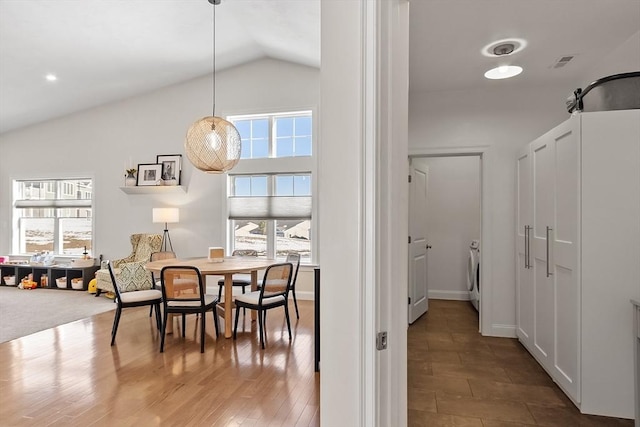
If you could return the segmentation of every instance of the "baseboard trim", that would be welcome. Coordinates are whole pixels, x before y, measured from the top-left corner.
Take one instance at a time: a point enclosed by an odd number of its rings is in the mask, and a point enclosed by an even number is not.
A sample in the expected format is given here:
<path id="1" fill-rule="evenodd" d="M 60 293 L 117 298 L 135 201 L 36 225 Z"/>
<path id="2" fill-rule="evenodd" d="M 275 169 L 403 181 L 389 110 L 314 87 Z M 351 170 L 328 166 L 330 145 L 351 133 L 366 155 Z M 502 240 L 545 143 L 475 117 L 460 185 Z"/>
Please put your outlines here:
<path id="1" fill-rule="evenodd" d="M 304 291 L 296 291 L 296 299 L 301 300 L 307 300 L 312 301 L 315 299 L 314 296 L 314 292 Z M 290 294 L 290 298 L 292 299 L 292 297 Z"/>
<path id="2" fill-rule="evenodd" d="M 492 324 L 491 329 L 491 336 L 497 337 L 512 338 L 517 338 L 516 330 L 516 326 L 512 325 Z"/>
<path id="3" fill-rule="evenodd" d="M 469 292 L 465 291 L 455 291 L 433 290 L 428 290 L 428 298 L 431 299 L 452 300 L 465 301 L 469 301 Z"/>

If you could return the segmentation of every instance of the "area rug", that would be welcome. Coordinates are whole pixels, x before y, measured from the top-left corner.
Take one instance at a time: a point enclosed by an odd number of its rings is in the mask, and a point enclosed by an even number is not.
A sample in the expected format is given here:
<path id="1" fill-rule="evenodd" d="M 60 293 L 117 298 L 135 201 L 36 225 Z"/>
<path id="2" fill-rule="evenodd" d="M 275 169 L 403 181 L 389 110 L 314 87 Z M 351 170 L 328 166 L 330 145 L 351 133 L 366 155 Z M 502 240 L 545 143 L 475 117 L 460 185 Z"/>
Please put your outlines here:
<path id="1" fill-rule="evenodd" d="M 15 287 L 0 286 L 0 342 L 4 342 L 67 323 L 86 318 L 96 314 L 115 309 L 116 305 L 113 300 L 102 296 L 97 298 L 93 295 L 86 292 L 49 289 L 22 290 Z"/>

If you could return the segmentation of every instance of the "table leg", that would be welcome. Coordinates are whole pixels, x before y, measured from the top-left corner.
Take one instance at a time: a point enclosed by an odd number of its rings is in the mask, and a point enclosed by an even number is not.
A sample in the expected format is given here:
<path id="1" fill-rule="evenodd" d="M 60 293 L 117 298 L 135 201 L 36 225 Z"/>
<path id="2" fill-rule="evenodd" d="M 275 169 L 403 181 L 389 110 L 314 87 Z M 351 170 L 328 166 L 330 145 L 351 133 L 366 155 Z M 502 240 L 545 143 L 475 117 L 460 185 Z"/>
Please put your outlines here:
<path id="1" fill-rule="evenodd" d="M 232 274 L 225 274 L 224 291 L 224 310 L 225 330 L 224 332 L 225 338 L 231 338 L 232 334 L 232 309 L 233 305 L 232 290 L 232 285 L 233 281 Z"/>

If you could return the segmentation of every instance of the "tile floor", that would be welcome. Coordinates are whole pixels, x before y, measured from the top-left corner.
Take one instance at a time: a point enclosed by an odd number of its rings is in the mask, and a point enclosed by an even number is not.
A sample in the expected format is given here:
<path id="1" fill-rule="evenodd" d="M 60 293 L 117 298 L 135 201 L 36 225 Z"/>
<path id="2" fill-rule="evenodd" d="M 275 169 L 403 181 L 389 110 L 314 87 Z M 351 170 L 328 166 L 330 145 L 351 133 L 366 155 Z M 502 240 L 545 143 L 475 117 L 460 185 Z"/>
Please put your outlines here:
<path id="1" fill-rule="evenodd" d="M 634 421 L 603 417 L 582 415 L 533 358 L 516 339 L 483 337 L 478 332 L 478 315 L 469 302 L 460 301 L 430 300 L 429 311 L 408 329 L 408 414 L 409 426 L 503 427 L 536 425 L 565 427 L 574 426 L 624 426 L 633 427 Z"/>

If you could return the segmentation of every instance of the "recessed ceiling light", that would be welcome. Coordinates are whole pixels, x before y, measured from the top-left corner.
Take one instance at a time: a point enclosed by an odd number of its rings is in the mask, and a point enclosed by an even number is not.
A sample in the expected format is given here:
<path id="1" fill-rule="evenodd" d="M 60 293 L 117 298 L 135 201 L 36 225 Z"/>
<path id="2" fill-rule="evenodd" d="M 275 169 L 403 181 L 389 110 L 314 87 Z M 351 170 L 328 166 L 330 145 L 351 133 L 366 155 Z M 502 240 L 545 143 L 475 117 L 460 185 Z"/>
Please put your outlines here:
<path id="1" fill-rule="evenodd" d="M 489 79 L 504 79 L 513 77 L 519 75 L 523 71 L 522 67 L 516 66 L 501 66 L 487 71 L 484 76 Z"/>
<path id="2" fill-rule="evenodd" d="M 53 74 L 50 73 L 45 76 L 45 78 L 46 80 L 52 82 L 57 80 L 57 76 Z"/>

